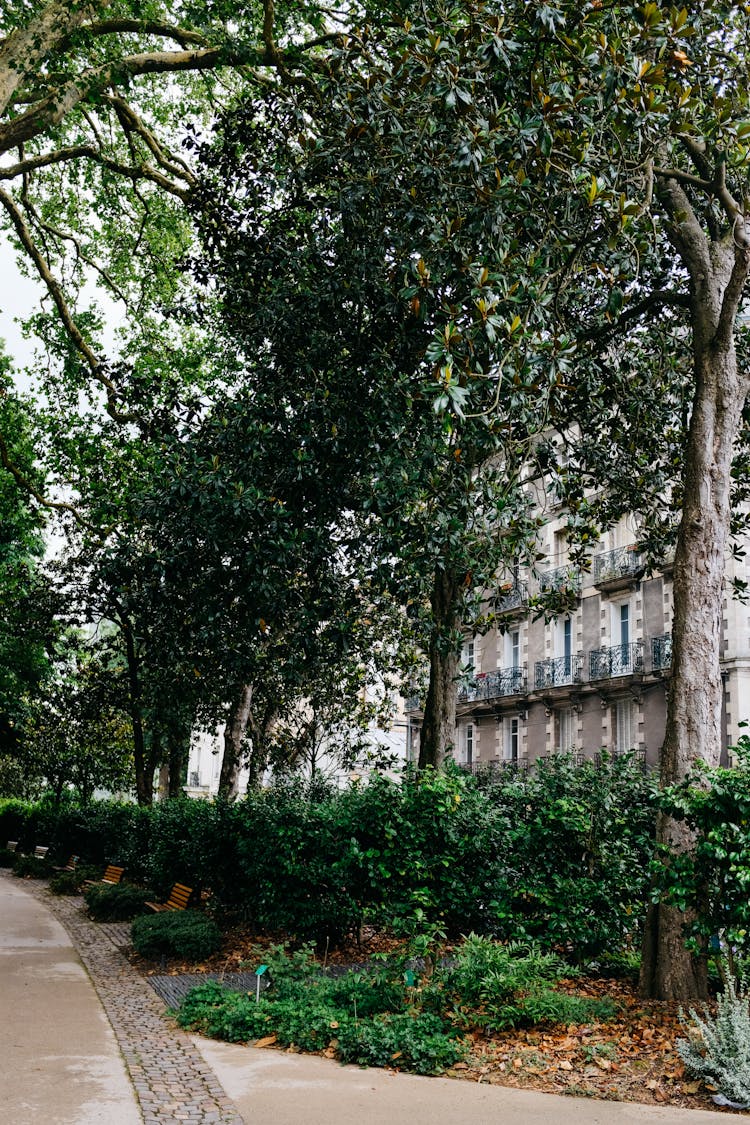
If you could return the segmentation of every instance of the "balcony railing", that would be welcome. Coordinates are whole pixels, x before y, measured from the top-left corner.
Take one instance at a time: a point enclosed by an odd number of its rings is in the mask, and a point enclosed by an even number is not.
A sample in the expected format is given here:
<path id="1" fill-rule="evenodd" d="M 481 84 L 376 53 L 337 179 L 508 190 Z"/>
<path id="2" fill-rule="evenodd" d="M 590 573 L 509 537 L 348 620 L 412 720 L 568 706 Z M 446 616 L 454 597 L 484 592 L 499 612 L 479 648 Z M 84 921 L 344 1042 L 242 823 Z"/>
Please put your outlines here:
<path id="1" fill-rule="evenodd" d="M 497 592 L 496 613 L 503 613 L 522 608 L 528 603 L 528 584 L 519 580 L 499 585 Z"/>
<path id="2" fill-rule="evenodd" d="M 593 580 L 596 585 L 620 579 L 633 577 L 643 570 L 643 554 L 634 544 L 594 556 L 592 562 Z"/>
<path id="3" fill-rule="evenodd" d="M 582 682 L 582 665 L 583 661 L 581 655 L 569 655 L 536 662 L 534 684 L 535 690 L 578 683 Z"/>
<path id="4" fill-rule="evenodd" d="M 489 776 L 503 771 L 512 772 L 528 772 L 529 764 L 527 759 L 504 758 L 485 761 L 477 761 L 470 763 L 458 763 L 459 768 L 465 772 L 477 776 Z"/>
<path id="5" fill-rule="evenodd" d="M 590 676 L 591 680 L 598 680 L 643 672 L 643 645 L 642 640 L 630 643 L 600 648 L 589 653 Z"/>
<path id="6" fill-rule="evenodd" d="M 575 567 L 568 565 L 549 570 L 540 575 L 539 580 L 540 593 L 558 592 L 580 594 L 582 584 L 580 570 Z"/>
<path id="7" fill-rule="evenodd" d="M 404 705 L 404 711 L 407 713 L 421 711 L 421 701 L 419 695 L 413 695 L 406 698 Z"/>
<path id="8" fill-rule="evenodd" d="M 459 689 L 458 696 L 459 702 L 471 702 L 479 700 L 489 700 L 513 695 L 524 694 L 527 690 L 527 681 L 526 670 L 520 666 L 495 670 L 488 673 L 479 675 L 470 683 Z"/>
<path id="9" fill-rule="evenodd" d="M 651 646 L 652 668 L 655 671 L 667 669 L 671 667 L 672 655 L 672 635 L 671 633 L 652 638 Z"/>

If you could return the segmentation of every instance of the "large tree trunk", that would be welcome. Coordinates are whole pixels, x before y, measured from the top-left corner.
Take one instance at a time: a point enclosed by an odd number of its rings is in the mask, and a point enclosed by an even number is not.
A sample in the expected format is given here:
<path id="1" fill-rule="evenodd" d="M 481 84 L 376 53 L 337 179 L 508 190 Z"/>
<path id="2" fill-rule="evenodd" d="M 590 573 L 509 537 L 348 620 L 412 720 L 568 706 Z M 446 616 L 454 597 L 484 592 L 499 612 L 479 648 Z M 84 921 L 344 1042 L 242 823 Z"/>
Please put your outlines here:
<path id="1" fill-rule="evenodd" d="M 719 765 L 722 743 L 722 684 L 720 662 L 721 623 L 726 550 L 728 546 L 731 512 L 731 468 L 733 451 L 749 381 L 738 373 L 733 328 L 740 296 L 748 270 L 748 254 L 731 241 L 711 245 L 709 254 L 701 255 L 702 271 L 694 271 L 692 306 L 695 388 L 685 461 L 683 506 L 675 559 L 672 672 L 669 693 L 666 737 L 661 756 L 661 784 L 667 786 L 683 779 L 699 758 L 711 766 Z M 640 986 L 642 995 L 680 1001 L 707 995 L 705 964 L 692 958 L 684 946 L 685 914 L 661 904 L 650 908 L 645 932 Z M 695 843 L 686 825 L 661 815 L 657 824 L 657 841 L 678 853 L 691 849 Z"/>
<path id="2" fill-rule="evenodd" d="M 420 737 L 418 769 L 429 767 L 439 768 L 455 744 L 458 655 L 456 645 L 456 632 L 462 587 L 454 575 L 441 569 L 437 569 L 434 578 L 432 598 L 432 632 L 430 642 L 430 676 Z"/>
<path id="3" fill-rule="evenodd" d="M 242 744 L 250 717 L 253 693 L 252 685 L 243 685 L 237 692 L 226 723 L 224 735 L 224 748 L 221 768 L 218 795 L 229 800 L 233 800 L 238 796 L 239 775 L 242 751 Z"/>

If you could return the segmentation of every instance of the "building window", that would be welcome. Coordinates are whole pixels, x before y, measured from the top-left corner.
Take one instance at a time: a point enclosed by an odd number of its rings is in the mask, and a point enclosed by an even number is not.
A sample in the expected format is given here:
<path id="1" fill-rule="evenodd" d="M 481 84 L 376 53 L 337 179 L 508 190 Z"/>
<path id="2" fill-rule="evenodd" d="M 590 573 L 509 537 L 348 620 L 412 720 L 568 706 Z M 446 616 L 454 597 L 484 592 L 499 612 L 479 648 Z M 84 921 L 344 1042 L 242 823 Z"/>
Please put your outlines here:
<path id="1" fill-rule="evenodd" d="M 521 664 L 521 654 L 520 629 L 512 629 L 506 636 L 506 642 L 507 662 L 509 667 L 516 669 L 520 668 Z"/>
<path id="2" fill-rule="evenodd" d="M 566 682 L 570 679 L 572 671 L 573 644 L 572 621 L 569 616 L 559 621 L 557 625 L 556 646 L 556 655 L 563 666 L 559 670 L 566 678 Z"/>
<path id="3" fill-rule="evenodd" d="M 519 760 L 520 752 L 520 720 L 518 716 L 508 717 L 504 724 L 503 756 L 505 761 L 516 762 Z"/>
<path id="4" fill-rule="evenodd" d="M 464 644 L 462 652 L 462 663 L 466 674 L 469 678 L 473 677 L 475 670 L 475 643 L 473 639 Z"/>
<path id="5" fill-rule="evenodd" d="M 621 700 L 614 705 L 614 749 L 620 753 L 626 752 L 636 748 L 635 725 L 635 708 L 632 700 Z"/>
<path id="6" fill-rule="evenodd" d="M 576 733 L 575 712 L 573 708 L 562 708 L 557 713 L 557 748 L 559 752 L 567 752 L 576 746 Z"/>
<path id="7" fill-rule="evenodd" d="M 467 724 L 464 730 L 464 760 L 467 765 L 473 764 L 474 758 L 474 724 Z"/>

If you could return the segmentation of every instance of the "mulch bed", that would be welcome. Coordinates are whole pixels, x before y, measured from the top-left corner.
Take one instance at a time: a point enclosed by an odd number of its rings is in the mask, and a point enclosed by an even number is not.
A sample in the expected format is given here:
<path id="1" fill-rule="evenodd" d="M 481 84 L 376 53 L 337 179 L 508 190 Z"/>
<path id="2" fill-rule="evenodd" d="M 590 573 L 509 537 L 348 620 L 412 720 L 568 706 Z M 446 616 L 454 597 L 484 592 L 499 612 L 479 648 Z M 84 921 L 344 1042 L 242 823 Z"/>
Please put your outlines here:
<path id="1" fill-rule="evenodd" d="M 562 983 L 560 987 L 599 998 L 609 997 L 618 1005 L 618 1013 L 611 1022 L 514 1030 L 487 1036 L 477 1033 L 470 1037 L 470 1056 L 445 1073 L 456 1079 L 555 1093 L 666 1106 L 723 1111 L 711 1101 L 713 1091 L 687 1074 L 676 1049 L 676 1041 L 686 1035 L 679 1021 L 679 1004 L 640 1000 L 632 980 L 587 977 Z M 236 926 L 226 932 L 223 949 L 200 965 L 172 962 L 166 968 L 130 953 L 133 963 L 144 975 L 225 974 L 251 971 L 262 959 L 262 951 L 282 939 L 259 936 L 248 927 Z M 352 943 L 327 952 L 325 962 L 330 965 L 361 963 L 376 953 L 392 952 L 400 948 L 400 942 L 374 930 L 366 930 L 359 944 Z"/>

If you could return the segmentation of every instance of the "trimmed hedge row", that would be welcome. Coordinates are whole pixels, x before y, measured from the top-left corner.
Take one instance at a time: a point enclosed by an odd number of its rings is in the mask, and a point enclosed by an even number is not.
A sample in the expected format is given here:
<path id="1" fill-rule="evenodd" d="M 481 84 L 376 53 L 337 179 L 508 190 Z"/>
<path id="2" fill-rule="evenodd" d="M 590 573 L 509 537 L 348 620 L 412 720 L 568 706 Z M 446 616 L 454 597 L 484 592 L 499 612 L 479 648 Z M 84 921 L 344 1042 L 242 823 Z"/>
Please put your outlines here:
<path id="1" fill-rule="evenodd" d="M 176 880 L 210 892 L 218 909 L 241 913 L 259 927 L 321 942 L 334 941 L 369 920 L 387 923 L 406 933 L 436 926 L 450 933 L 478 932 L 505 938 L 531 938 L 585 957 L 622 944 L 637 931 L 646 894 L 655 802 L 652 782 L 628 759 L 576 765 L 568 758 L 558 758 L 531 772 L 476 779 L 454 771 L 404 778 L 401 785 L 380 777 L 342 792 L 294 781 L 252 794 L 237 804 L 178 799 L 149 808 L 103 801 L 84 807 L 0 802 L 0 838 L 16 838 L 26 847 L 43 841 L 62 859 L 75 852 L 89 862 L 123 864 L 129 879 L 147 884 L 164 897 Z"/>

